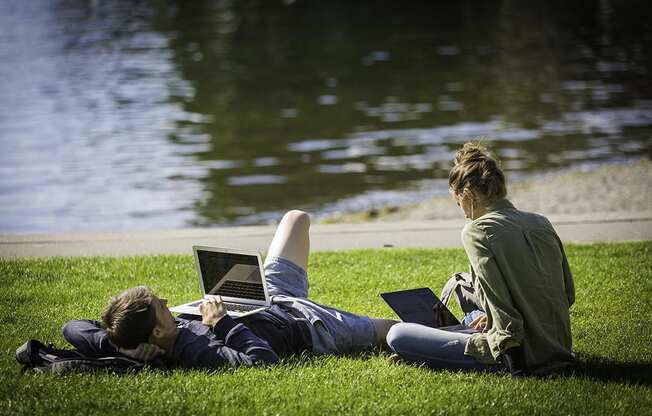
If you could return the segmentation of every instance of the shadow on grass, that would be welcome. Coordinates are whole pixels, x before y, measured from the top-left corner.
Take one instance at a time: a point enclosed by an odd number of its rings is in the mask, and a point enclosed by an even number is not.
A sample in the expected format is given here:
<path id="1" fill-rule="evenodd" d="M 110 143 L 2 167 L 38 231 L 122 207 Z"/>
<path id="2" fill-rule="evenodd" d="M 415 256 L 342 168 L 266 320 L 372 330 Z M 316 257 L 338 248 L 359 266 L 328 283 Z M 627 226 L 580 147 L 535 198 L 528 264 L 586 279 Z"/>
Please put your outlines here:
<path id="1" fill-rule="evenodd" d="M 382 350 L 375 348 L 371 350 L 334 355 L 319 355 L 306 351 L 302 353 L 283 357 L 278 363 L 270 364 L 261 364 L 255 367 L 257 370 L 274 371 L 279 369 L 288 370 L 298 370 L 313 367 L 322 367 L 331 363 L 335 363 L 342 358 L 352 359 L 358 361 L 368 361 L 382 354 Z M 235 367 L 224 366 L 212 369 L 190 368 L 173 367 L 171 368 L 163 368 L 147 367 L 148 372 L 164 375 L 173 375 L 184 374 L 191 375 L 207 373 L 208 374 L 224 374 L 246 372 L 251 369 L 245 366 Z"/>
<path id="2" fill-rule="evenodd" d="M 526 378 L 553 379 L 557 379 L 570 377 L 585 378 L 593 381 L 610 382 L 616 382 L 631 385 L 652 386 L 652 363 L 636 361 L 628 362 L 622 362 L 599 356 L 582 354 L 577 356 L 576 364 L 560 372 L 544 375 L 527 376 Z M 432 371 L 442 371 L 442 369 L 430 368 L 424 363 L 411 362 L 398 359 L 397 363 L 419 367 L 428 369 Z M 488 374 L 494 374 L 508 376 L 507 371 L 500 370 L 495 372 L 489 371 Z M 444 371 L 463 372 L 463 370 L 444 370 Z"/>
<path id="3" fill-rule="evenodd" d="M 622 362 L 599 356 L 583 354 L 578 354 L 576 365 L 560 373 L 541 378 L 549 377 L 553 378 L 576 377 L 589 379 L 594 381 L 609 382 L 617 382 L 632 385 L 652 386 L 652 363 L 635 361 L 631 362 Z M 285 357 L 282 361 L 283 365 L 290 368 L 296 368 L 310 366 L 318 366 L 323 364 L 325 360 L 336 360 L 342 357 L 358 360 L 366 361 L 379 356 L 389 359 L 389 351 L 376 348 L 367 351 L 347 353 L 337 356 L 323 356 L 307 353 L 295 356 Z M 401 361 L 402 363 L 419 367 L 425 367 L 425 364 L 412 363 Z"/>
<path id="4" fill-rule="evenodd" d="M 590 355 L 580 355 L 576 365 L 562 373 L 561 376 L 571 376 L 589 378 L 597 381 L 612 382 L 619 382 L 629 384 L 635 384 L 647 386 L 652 386 L 652 363 L 646 362 L 621 362 L 598 356 Z"/>
<path id="5" fill-rule="evenodd" d="M 340 360 L 343 358 L 348 359 L 352 359 L 358 361 L 367 361 L 377 357 L 380 355 L 384 357 L 384 351 L 378 348 L 374 348 L 370 350 L 350 352 L 336 355 L 324 355 L 316 354 L 306 351 L 300 354 L 288 356 L 282 358 L 280 364 L 287 367 L 319 366 L 329 362 Z M 276 365 L 271 365 L 270 367 L 274 367 Z"/>

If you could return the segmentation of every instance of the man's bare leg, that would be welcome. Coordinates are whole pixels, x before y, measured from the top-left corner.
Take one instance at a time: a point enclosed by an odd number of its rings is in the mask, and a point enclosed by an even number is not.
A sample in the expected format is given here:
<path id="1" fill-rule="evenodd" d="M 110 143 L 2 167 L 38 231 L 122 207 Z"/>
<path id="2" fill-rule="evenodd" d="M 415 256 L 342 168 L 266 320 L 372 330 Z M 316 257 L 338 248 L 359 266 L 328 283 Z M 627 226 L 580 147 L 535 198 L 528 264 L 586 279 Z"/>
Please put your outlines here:
<path id="1" fill-rule="evenodd" d="M 278 226 L 267 253 L 267 257 L 281 257 L 291 261 L 307 271 L 310 248 L 309 232 L 310 224 L 310 219 L 308 214 L 299 210 L 292 210 L 285 214 Z M 386 345 L 386 336 L 391 326 L 398 322 L 395 320 L 371 318 L 376 332 L 376 345 L 381 346 Z"/>
<path id="2" fill-rule="evenodd" d="M 283 217 L 277 228 L 267 253 L 267 257 L 281 257 L 291 261 L 307 271 L 310 248 L 309 232 L 310 224 L 310 219 L 308 214 L 299 210 L 293 210 L 286 213 Z"/>
<path id="3" fill-rule="evenodd" d="M 370 318 L 373 322 L 376 334 L 376 345 L 383 347 L 387 345 L 386 342 L 386 337 L 389 330 L 393 325 L 400 321 L 388 319 Z"/>

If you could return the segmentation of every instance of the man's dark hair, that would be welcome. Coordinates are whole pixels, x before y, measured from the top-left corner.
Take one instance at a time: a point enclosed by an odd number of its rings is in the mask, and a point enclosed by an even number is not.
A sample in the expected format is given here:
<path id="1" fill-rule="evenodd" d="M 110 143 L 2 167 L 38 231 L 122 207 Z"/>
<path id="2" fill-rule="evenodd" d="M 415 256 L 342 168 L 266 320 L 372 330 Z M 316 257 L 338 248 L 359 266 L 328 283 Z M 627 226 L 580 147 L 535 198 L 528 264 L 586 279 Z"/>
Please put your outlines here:
<path id="1" fill-rule="evenodd" d="M 111 342 L 116 346 L 127 349 L 132 349 L 137 347 L 141 343 L 148 342 L 148 339 L 156 323 L 156 317 L 154 308 L 151 304 L 153 298 L 153 294 L 150 288 L 146 286 L 138 286 L 127 290 L 112 298 L 107 305 L 102 315 L 102 321 Z"/>

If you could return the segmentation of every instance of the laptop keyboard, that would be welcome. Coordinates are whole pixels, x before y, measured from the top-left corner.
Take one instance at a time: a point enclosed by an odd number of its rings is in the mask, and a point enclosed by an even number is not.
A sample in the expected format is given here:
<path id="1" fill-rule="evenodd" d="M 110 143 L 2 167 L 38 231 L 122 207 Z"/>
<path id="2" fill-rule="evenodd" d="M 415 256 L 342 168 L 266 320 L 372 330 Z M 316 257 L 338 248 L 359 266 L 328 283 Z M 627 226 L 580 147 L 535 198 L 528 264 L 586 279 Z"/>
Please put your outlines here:
<path id="1" fill-rule="evenodd" d="M 224 302 L 225 307 L 226 305 L 227 311 L 234 312 L 239 312 L 243 313 L 251 311 L 257 309 L 261 308 L 261 305 L 237 304 L 226 302 Z"/>
<path id="2" fill-rule="evenodd" d="M 257 309 L 261 308 L 261 305 L 239 304 L 228 302 L 223 302 L 224 305 L 229 312 L 234 312 L 245 313 Z M 198 306 L 204 301 L 198 301 L 188 305 L 193 307 Z"/>
<path id="3" fill-rule="evenodd" d="M 217 294 L 224 296 L 253 299 L 264 300 L 265 296 L 263 286 L 259 283 L 252 283 L 232 280 L 228 280 L 219 287 Z"/>

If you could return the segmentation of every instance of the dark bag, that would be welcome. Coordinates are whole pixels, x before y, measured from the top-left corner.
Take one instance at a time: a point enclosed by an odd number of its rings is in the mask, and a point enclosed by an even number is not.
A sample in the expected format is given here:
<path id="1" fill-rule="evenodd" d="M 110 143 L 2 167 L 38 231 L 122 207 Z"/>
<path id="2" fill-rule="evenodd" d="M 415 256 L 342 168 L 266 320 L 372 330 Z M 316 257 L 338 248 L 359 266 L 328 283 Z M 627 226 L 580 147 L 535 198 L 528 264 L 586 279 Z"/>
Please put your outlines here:
<path id="1" fill-rule="evenodd" d="M 76 350 L 55 348 L 52 344 L 46 345 L 36 340 L 30 340 L 17 349 L 15 355 L 17 362 L 23 365 L 23 372 L 32 371 L 42 373 L 64 374 L 76 372 L 88 372 L 107 371 L 116 373 L 139 372 L 145 367 L 144 363 L 122 356 L 110 356 L 86 355 Z"/>
<path id="2" fill-rule="evenodd" d="M 524 352 L 521 346 L 517 347 L 513 347 L 506 350 L 498 357 L 498 361 L 502 364 L 513 377 L 522 377 L 528 375 L 528 373 L 526 369 Z"/>

